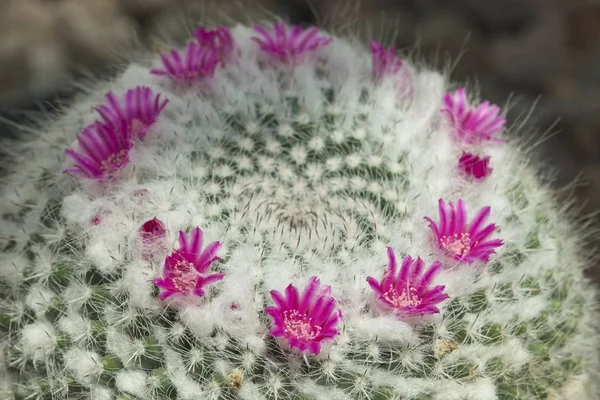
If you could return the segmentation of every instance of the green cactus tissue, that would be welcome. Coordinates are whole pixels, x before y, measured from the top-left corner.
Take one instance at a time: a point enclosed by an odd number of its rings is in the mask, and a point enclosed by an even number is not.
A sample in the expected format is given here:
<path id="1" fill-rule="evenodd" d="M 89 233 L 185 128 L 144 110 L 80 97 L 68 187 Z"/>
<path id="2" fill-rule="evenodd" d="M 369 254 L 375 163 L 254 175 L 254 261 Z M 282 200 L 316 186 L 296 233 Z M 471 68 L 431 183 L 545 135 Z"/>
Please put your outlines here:
<path id="1" fill-rule="evenodd" d="M 13 148 L 12 169 L 2 188 L 0 239 L 0 326 L 2 330 L 2 393 L 13 399 L 269 399 L 474 400 L 587 399 L 594 397 L 598 367 L 595 292 L 582 274 L 588 260 L 581 248 L 583 235 L 537 177 L 521 146 L 508 136 L 505 118 L 497 105 L 477 101 L 463 88 L 451 88 L 443 75 L 411 65 L 375 41 L 369 47 L 311 28 L 278 24 L 263 26 L 207 29 L 199 27 L 185 47 L 134 63 L 118 78 L 90 89 L 54 120 L 38 124 L 32 139 Z"/>

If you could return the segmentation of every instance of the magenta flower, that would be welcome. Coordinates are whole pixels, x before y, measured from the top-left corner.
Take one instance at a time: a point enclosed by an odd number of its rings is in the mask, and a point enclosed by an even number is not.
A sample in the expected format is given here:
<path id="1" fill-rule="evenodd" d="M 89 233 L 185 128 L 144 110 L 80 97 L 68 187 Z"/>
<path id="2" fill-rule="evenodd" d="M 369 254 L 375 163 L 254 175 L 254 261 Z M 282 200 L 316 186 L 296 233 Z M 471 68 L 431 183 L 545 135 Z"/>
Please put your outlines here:
<path id="1" fill-rule="evenodd" d="M 139 233 L 142 239 L 146 241 L 153 241 L 157 239 L 165 236 L 166 229 L 163 223 L 156 218 L 152 219 L 147 221 L 140 227 Z"/>
<path id="2" fill-rule="evenodd" d="M 128 157 L 129 151 L 133 144 L 129 131 L 122 132 L 116 131 L 111 127 L 96 122 L 87 126 L 79 135 L 77 139 L 78 151 L 70 148 L 65 151 L 66 156 L 74 162 L 74 166 L 66 169 L 62 172 L 77 176 L 100 180 L 105 180 L 113 178 L 129 161 Z"/>
<path id="3" fill-rule="evenodd" d="M 202 47 L 214 49 L 217 53 L 221 62 L 227 61 L 232 55 L 236 48 L 233 38 L 230 31 L 227 27 L 219 27 L 213 30 L 208 30 L 203 27 L 198 27 L 193 33 L 193 35 Z"/>
<path id="4" fill-rule="evenodd" d="M 449 121 L 453 126 L 456 139 L 467 144 L 473 144 L 485 141 L 490 141 L 501 142 L 506 140 L 495 136 L 504 130 L 506 120 L 503 116 L 499 116 L 500 108 L 495 105 L 491 105 L 487 100 L 476 107 L 470 107 L 467 100 L 465 88 L 460 88 L 454 92 L 446 94 L 443 99 L 444 105 L 441 111 L 446 114 Z"/>
<path id="5" fill-rule="evenodd" d="M 145 260 L 150 260 L 154 259 L 156 255 L 166 250 L 166 246 L 165 242 L 166 236 L 166 229 L 163 223 L 156 218 L 154 218 L 143 223 L 138 232 L 141 240 L 141 245 L 142 255 Z"/>
<path id="6" fill-rule="evenodd" d="M 368 277 L 367 281 L 376 294 L 380 304 L 383 308 L 391 311 L 396 315 L 400 317 L 439 313 L 439 309 L 435 306 L 450 297 L 443 292 L 445 286 L 429 287 L 433 279 L 438 275 L 442 268 L 441 263 L 436 261 L 424 273 L 423 268 L 425 264 L 419 257 L 415 261 L 409 256 L 405 257 L 398 271 L 396 257 L 392 248 L 388 246 L 387 251 L 389 263 L 384 273 L 383 279 L 379 283 L 374 277 Z"/>
<path id="7" fill-rule="evenodd" d="M 393 76 L 399 92 L 399 97 L 403 98 L 407 96 L 411 96 L 414 90 L 413 77 L 410 70 L 405 66 L 400 58 L 396 55 L 396 51 L 394 47 L 387 49 L 381 44 L 375 41 L 371 41 L 370 46 L 372 57 L 372 77 L 374 81 L 379 81 L 389 76 Z"/>
<path id="8" fill-rule="evenodd" d="M 112 128 L 112 130 L 120 132 L 124 136 L 131 139 L 144 137 L 149 129 L 156 121 L 159 115 L 168 103 L 168 99 L 161 99 L 161 94 L 155 95 L 151 89 L 147 87 L 139 86 L 124 93 L 122 104 L 118 97 L 112 92 L 106 93 L 106 100 L 108 104 L 99 105 L 96 109 L 101 117 L 103 124 Z"/>
<path id="9" fill-rule="evenodd" d="M 439 201 L 439 214 L 440 220 L 439 225 L 433 222 L 431 218 L 425 217 L 429 224 L 430 229 L 434 232 L 438 248 L 442 250 L 449 256 L 459 261 L 466 263 L 472 263 L 476 260 L 487 262 L 492 254 L 496 254 L 494 249 L 503 245 L 503 241 L 499 239 L 489 239 L 493 232 L 496 230 L 497 226 L 493 223 L 483 226 L 490 213 L 491 207 L 484 207 L 480 209 L 470 224 L 467 224 L 467 212 L 466 207 L 462 199 L 459 199 L 456 205 L 451 202 L 446 205 L 442 198 Z"/>
<path id="10" fill-rule="evenodd" d="M 292 64 L 296 65 L 304 61 L 308 54 L 314 52 L 330 43 L 333 39 L 319 35 L 319 30 L 315 27 L 307 29 L 297 25 L 291 27 L 281 23 L 273 24 L 272 31 L 269 31 L 262 26 L 255 26 L 255 30 L 261 37 L 253 37 L 252 39 L 257 42 L 261 50 L 269 55 L 274 59 L 286 64 Z"/>
<path id="11" fill-rule="evenodd" d="M 205 275 L 211 264 L 219 259 L 216 255 L 221 247 L 221 242 L 217 241 L 210 243 L 202 252 L 203 240 L 203 232 L 199 227 L 195 227 L 188 239 L 183 231 L 179 231 L 179 249 L 174 251 L 171 255 L 166 257 L 164 267 L 163 276 L 153 281 L 160 290 L 159 298 L 163 300 L 173 295 L 194 293 L 197 297 L 205 294 L 204 287 L 219 280 L 223 279 L 224 273 L 216 273 Z"/>
<path id="12" fill-rule="evenodd" d="M 394 47 L 387 49 L 381 44 L 375 41 L 371 41 L 370 46 L 372 57 L 372 74 L 374 80 L 378 81 L 389 75 L 394 75 L 402 68 L 403 64 L 402 60 L 396 55 L 396 51 Z"/>
<path id="13" fill-rule="evenodd" d="M 63 171 L 66 173 L 101 180 L 113 178 L 129 161 L 129 151 L 133 145 L 135 140 L 145 136 L 150 126 L 154 124 L 158 116 L 168 103 L 166 99 L 161 100 L 161 94 L 154 95 L 151 89 L 146 87 L 137 87 L 127 91 L 124 96 L 124 107 L 113 92 L 107 93 L 105 97 L 108 104 L 101 105 L 96 108 L 103 122 L 95 122 L 87 126 L 79 135 L 77 139 L 79 150 L 67 149 L 66 154 L 76 165 Z"/>
<path id="14" fill-rule="evenodd" d="M 336 309 L 336 300 L 330 296 L 331 286 L 320 287 L 319 279 L 314 276 L 309 279 L 308 283 L 301 296 L 295 286 L 290 283 L 285 290 L 285 295 L 275 290 L 270 291 L 271 296 L 276 305 L 265 308 L 265 312 L 272 317 L 274 323 L 270 333 L 276 337 L 280 337 L 287 341 L 288 345 L 296 348 L 302 352 L 308 350 L 314 354 L 319 354 L 321 349 L 321 341 L 330 340 L 340 333 L 336 328 L 342 317 L 342 312 Z"/>
<path id="15" fill-rule="evenodd" d="M 176 82 L 190 84 L 190 83 L 199 82 L 212 77 L 219 62 L 219 54 L 215 49 L 208 47 L 204 47 L 194 42 L 189 42 L 186 47 L 183 56 L 178 50 L 171 50 L 169 55 L 165 54 L 160 54 L 164 69 L 152 69 L 151 73 L 155 75 L 165 76 Z"/>
<path id="16" fill-rule="evenodd" d="M 470 177 L 476 180 L 482 180 L 492 173 L 493 169 L 489 167 L 490 157 L 480 157 L 470 153 L 463 152 L 462 156 L 460 158 L 458 163 L 459 169 L 462 175 L 466 177 Z"/>

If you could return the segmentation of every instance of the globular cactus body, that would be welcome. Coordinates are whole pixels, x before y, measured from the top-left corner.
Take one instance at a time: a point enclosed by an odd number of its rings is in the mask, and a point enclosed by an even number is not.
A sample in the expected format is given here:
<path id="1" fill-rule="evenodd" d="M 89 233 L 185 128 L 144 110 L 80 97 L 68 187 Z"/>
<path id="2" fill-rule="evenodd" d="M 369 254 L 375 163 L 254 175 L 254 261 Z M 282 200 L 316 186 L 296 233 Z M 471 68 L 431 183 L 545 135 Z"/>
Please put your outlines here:
<path id="1" fill-rule="evenodd" d="M 60 118 L 45 125 L 38 136 L 20 147 L 1 198 L 0 319 L 6 394 L 17 399 L 93 398 L 98 399 L 372 399 L 451 400 L 586 399 L 593 395 L 598 341 L 595 324 L 594 292 L 583 277 L 582 237 L 537 178 L 518 145 L 498 139 L 505 123 L 493 106 L 469 107 L 461 90 L 449 95 L 446 79 L 436 72 L 411 68 L 375 43 L 371 49 L 312 30 L 277 25 L 272 29 L 199 30 L 200 41 L 177 53 L 130 66 L 123 75 L 79 98 Z M 68 151 L 69 167 L 63 152 L 86 126 L 76 147 Z"/>

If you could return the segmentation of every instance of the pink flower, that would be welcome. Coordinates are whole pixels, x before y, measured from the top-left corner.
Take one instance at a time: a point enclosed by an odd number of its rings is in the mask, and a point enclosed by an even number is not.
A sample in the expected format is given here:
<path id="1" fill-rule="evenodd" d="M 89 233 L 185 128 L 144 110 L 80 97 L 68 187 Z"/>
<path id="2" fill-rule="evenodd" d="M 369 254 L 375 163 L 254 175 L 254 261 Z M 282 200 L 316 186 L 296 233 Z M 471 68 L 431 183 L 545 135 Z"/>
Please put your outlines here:
<path id="1" fill-rule="evenodd" d="M 439 201 L 439 213 L 440 221 L 438 225 L 432 221 L 430 217 L 425 217 L 429 224 L 430 229 L 434 232 L 438 248 L 442 250 L 449 256 L 459 261 L 466 263 L 472 263 L 476 260 L 487 262 L 492 254 L 496 254 L 494 249 L 503 245 L 503 241 L 499 239 L 488 240 L 497 227 L 493 223 L 483 226 L 490 213 L 491 207 L 484 207 L 480 209 L 470 224 L 467 224 L 467 212 L 466 207 L 462 199 L 459 199 L 455 206 L 451 201 L 447 206 L 441 198 Z"/>
<path id="2" fill-rule="evenodd" d="M 384 273 L 383 279 L 379 283 L 374 277 L 368 277 L 367 281 L 376 294 L 381 306 L 385 309 L 391 310 L 396 315 L 400 317 L 439 313 L 439 309 L 435 306 L 450 297 L 443 292 L 445 286 L 437 286 L 430 288 L 430 284 L 443 268 L 440 262 L 434 262 L 424 273 L 423 268 L 425 264 L 419 257 L 415 261 L 409 256 L 405 257 L 398 271 L 396 257 L 392 248 L 387 247 L 389 263 Z"/>
<path id="3" fill-rule="evenodd" d="M 471 177 L 477 180 L 482 180 L 492 173 L 493 169 L 489 167 L 490 157 L 480 157 L 470 153 L 463 152 L 462 156 L 460 158 L 458 163 L 459 169 L 462 175 L 466 177 Z"/>
<path id="4" fill-rule="evenodd" d="M 163 223 L 156 218 L 154 218 L 143 223 L 139 230 L 139 235 L 141 240 L 142 254 L 143 258 L 147 260 L 152 260 L 159 252 L 166 250 L 165 240 L 166 238 L 166 229 Z"/>
<path id="5" fill-rule="evenodd" d="M 193 33 L 193 34 L 200 46 L 214 49 L 217 53 L 221 62 L 227 61 L 232 55 L 236 48 L 233 38 L 230 31 L 227 27 L 219 27 L 213 30 L 208 30 L 203 27 L 198 27 Z"/>
<path id="6" fill-rule="evenodd" d="M 473 144 L 485 141 L 490 141 L 501 142 L 506 140 L 495 136 L 504 130 L 506 119 L 498 115 L 500 111 L 499 107 L 486 101 L 475 107 L 469 107 L 466 95 L 465 88 L 461 88 L 452 93 L 448 93 L 443 97 L 444 106 L 441 111 L 446 114 L 449 121 L 453 126 L 456 139 L 467 144 Z"/>
<path id="7" fill-rule="evenodd" d="M 319 30 L 315 27 L 306 29 L 298 25 L 290 27 L 281 23 L 273 24 L 272 32 L 261 26 L 255 26 L 255 30 L 261 37 L 253 37 L 252 39 L 257 42 L 261 50 L 269 55 L 274 59 L 286 64 L 292 64 L 296 65 L 304 61 L 309 53 L 313 53 L 319 49 L 324 47 L 330 43 L 333 39 L 319 35 Z"/>
<path id="8" fill-rule="evenodd" d="M 106 100 L 108 104 L 99 105 L 96 109 L 101 117 L 103 124 L 120 133 L 124 136 L 131 139 L 144 137 L 149 129 L 156 121 L 159 115 L 168 103 L 168 99 L 162 99 L 160 94 L 155 95 L 151 89 L 147 87 L 139 86 L 124 93 L 122 104 L 118 97 L 112 92 L 106 93 Z"/>
<path id="9" fill-rule="evenodd" d="M 96 122 L 84 128 L 77 138 L 78 151 L 70 148 L 65 151 L 66 156 L 73 161 L 74 166 L 66 169 L 62 172 L 77 176 L 99 180 L 107 180 L 113 178 L 129 161 L 128 155 L 133 142 L 129 131 L 122 132 L 114 130 L 112 127 Z"/>
<path id="10" fill-rule="evenodd" d="M 188 239 L 183 231 L 179 231 L 179 249 L 174 251 L 171 255 L 166 257 L 164 266 L 163 277 L 158 278 L 153 281 L 160 290 L 159 298 L 163 300 L 173 295 L 180 294 L 187 294 L 192 293 L 197 296 L 203 296 L 205 293 L 203 288 L 207 285 L 223 279 L 224 273 L 217 273 L 205 275 L 211 264 L 219 259 L 216 254 L 221 247 L 221 242 L 217 241 L 210 243 L 202 252 L 203 240 L 203 233 L 201 229 L 196 226 Z"/>
<path id="11" fill-rule="evenodd" d="M 378 81 L 389 75 L 394 75 L 402 68 L 403 64 L 402 60 L 396 56 L 396 51 L 394 47 L 387 49 L 381 44 L 375 41 L 371 41 L 370 46 L 372 57 L 372 74 L 374 80 Z"/>
<path id="12" fill-rule="evenodd" d="M 143 240 L 153 241 L 158 238 L 164 237 L 166 232 L 166 228 L 162 222 L 156 218 L 146 221 L 140 228 L 139 233 Z"/>
<path id="13" fill-rule="evenodd" d="M 162 100 L 160 94 L 154 96 L 152 90 L 146 87 L 137 87 L 127 91 L 124 96 L 124 108 L 114 92 L 108 92 L 105 97 L 108 104 L 101 105 L 96 108 L 103 122 L 95 122 L 84 128 L 77 138 L 79 150 L 67 149 L 65 154 L 75 163 L 75 167 L 64 169 L 64 173 L 100 180 L 111 179 L 129 162 L 128 154 L 135 140 L 144 137 L 168 102 L 166 99 Z"/>
<path id="14" fill-rule="evenodd" d="M 393 76 L 397 87 L 399 91 L 399 98 L 403 98 L 412 95 L 414 88 L 413 81 L 414 77 L 409 69 L 396 54 L 395 48 L 386 49 L 383 45 L 375 41 L 371 41 L 370 46 L 372 57 L 372 78 L 376 81 L 380 81 L 386 77 Z"/>
<path id="15" fill-rule="evenodd" d="M 270 291 L 271 296 L 276 305 L 265 308 L 265 312 L 273 318 L 273 326 L 270 333 L 276 337 L 280 337 L 287 341 L 288 345 L 302 351 L 308 350 L 314 354 L 319 354 L 321 349 L 321 341 L 330 340 L 340 333 L 336 328 L 342 317 L 342 312 L 336 309 L 336 300 L 330 296 L 331 286 L 320 287 L 319 279 L 314 276 L 309 279 L 308 283 L 301 296 L 295 286 L 290 283 L 285 290 L 285 295 L 275 290 Z"/>
<path id="16" fill-rule="evenodd" d="M 215 49 L 208 47 L 204 47 L 194 42 L 189 42 L 186 47 L 183 56 L 178 50 L 171 50 L 169 55 L 165 54 L 160 54 L 164 69 L 152 69 L 151 73 L 155 75 L 166 76 L 175 82 L 190 84 L 190 83 L 199 82 L 212 77 L 219 62 L 219 54 Z"/>

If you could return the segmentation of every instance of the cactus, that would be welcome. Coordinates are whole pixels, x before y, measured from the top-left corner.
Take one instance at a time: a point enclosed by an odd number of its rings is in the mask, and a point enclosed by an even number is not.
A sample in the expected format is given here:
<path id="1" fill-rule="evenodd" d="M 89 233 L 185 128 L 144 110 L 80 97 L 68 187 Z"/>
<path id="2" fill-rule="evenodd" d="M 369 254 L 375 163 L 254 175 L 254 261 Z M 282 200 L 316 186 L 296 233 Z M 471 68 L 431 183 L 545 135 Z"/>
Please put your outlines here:
<path id="1" fill-rule="evenodd" d="M 575 225 L 529 164 L 526 149 L 512 133 L 510 141 L 500 108 L 485 102 L 477 105 L 464 89 L 451 88 L 442 74 L 412 65 L 375 41 L 370 48 L 318 30 L 280 25 L 197 30 L 187 47 L 130 65 L 120 77 L 89 89 L 58 117 L 29 128 L 34 137 L 16 147 L 1 196 L 0 319 L 4 394 L 14 399 L 353 399 L 470 400 L 589 399 L 596 393 L 597 347 L 595 292 L 582 273 L 589 259 L 581 249 L 587 230 Z"/>

